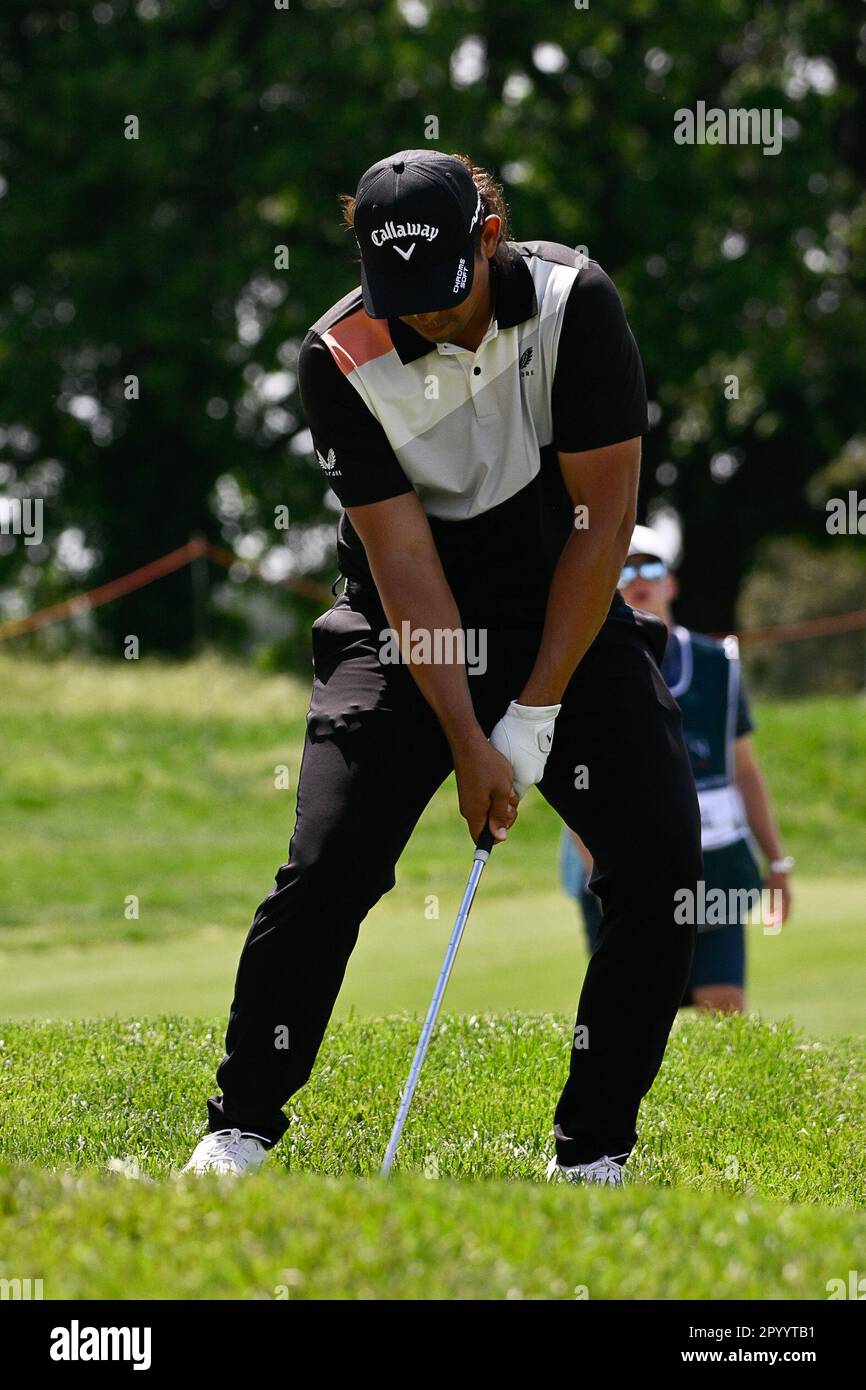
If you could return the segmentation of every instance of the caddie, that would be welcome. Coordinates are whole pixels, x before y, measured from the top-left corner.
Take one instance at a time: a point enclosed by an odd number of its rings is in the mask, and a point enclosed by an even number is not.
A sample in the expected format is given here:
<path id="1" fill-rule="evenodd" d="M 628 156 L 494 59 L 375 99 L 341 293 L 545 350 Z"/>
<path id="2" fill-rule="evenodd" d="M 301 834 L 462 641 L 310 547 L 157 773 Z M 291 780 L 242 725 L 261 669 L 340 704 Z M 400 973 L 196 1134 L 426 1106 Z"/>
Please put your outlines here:
<path id="1" fill-rule="evenodd" d="M 732 635 L 719 642 L 676 623 L 672 609 L 679 591 L 672 547 L 667 537 L 653 527 L 636 526 L 619 586 L 628 603 L 663 620 L 669 633 L 661 670 L 683 713 L 685 739 L 698 791 L 704 863 L 703 890 L 698 894 L 697 945 L 683 1004 L 723 1012 L 744 1012 L 745 1001 L 747 904 L 760 905 L 756 925 L 775 932 L 788 917 L 791 901 L 789 882 L 795 860 L 785 853 L 767 787 L 751 737 L 755 727 L 745 689 L 737 640 Z M 581 903 L 591 950 L 599 938 L 601 911 L 591 890 L 591 855 L 568 831 L 563 836 L 563 879 Z M 766 874 L 763 878 L 755 857 L 755 846 L 766 857 Z"/>

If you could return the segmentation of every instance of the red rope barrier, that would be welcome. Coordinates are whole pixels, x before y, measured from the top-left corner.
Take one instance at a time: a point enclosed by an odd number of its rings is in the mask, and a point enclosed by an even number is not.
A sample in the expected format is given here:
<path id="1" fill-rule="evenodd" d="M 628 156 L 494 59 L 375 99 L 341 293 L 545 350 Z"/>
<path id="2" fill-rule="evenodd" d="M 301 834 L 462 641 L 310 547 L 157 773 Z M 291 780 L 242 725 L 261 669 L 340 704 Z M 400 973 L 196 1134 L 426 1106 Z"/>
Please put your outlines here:
<path id="1" fill-rule="evenodd" d="M 300 578 L 270 579 L 263 575 L 258 566 L 237 556 L 232 552 L 206 541 L 206 551 L 209 558 L 215 563 L 227 568 L 237 565 L 245 565 L 256 578 L 263 582 L 285 588 L 302 596 L 321 601 L 330 602 L 333 597 L 331 590 L 316 581 Z"/>
<path id="2" fill-rule="evenodd" d="M 256 579 L 308 598 L 329 603 L 333 595 L 328 587 L 316 581 L 303 578 L 270 579 L 263 575 L 258 566 L 200 537 L 195 537 L 179 548 L 127 574 L 88 591 L 23 617 L 0 624 L 0 641 L 48 626 L 105 604 L 156 581 L 203 556 L 227 569 L 237 565 L 244 565 Z M 858 630 L 866 628 L 866 608 L 849 613 L 772 627 L 745 630 L 737 634 L 741 645 L 775 644 Z"/>
<path id="3" fill-rule="evenodd" d="M 19 619 L 10 620 L 0 625 L 0 641 L 51 625 L 103 605 L 158 580 L 203 556 L 226 568 L 238 564 L 245 565 L 256 578 L 318 601 L 330 602 L 333 596 L 327 586 L 303 578 L 275 580 L 267 579 L 254 564 L 242 560 L 231 552 L 215 545 L 200 537 L 195 537 L 177 549 L 125 575 L 95 588 Z"/>
<path id="4" fill-rule="evenodd" d="M 206 543 L 195 538 L 175 550 L 117 579 L 108 582 L 91 590 L 21 618 L 8 621 L 0 626 L 0 640 L 36 630 L 88 611 L 145 586 L 184 566 L 202 554 Z"/>
<path id="5" fill-rule="evenodd" d="M 866 608 L 830 617 L 818 618 L 775 627 L 750 629 L 738 634 L 742 645 L 775 644 L 858 630 L 866 628 Z"/>

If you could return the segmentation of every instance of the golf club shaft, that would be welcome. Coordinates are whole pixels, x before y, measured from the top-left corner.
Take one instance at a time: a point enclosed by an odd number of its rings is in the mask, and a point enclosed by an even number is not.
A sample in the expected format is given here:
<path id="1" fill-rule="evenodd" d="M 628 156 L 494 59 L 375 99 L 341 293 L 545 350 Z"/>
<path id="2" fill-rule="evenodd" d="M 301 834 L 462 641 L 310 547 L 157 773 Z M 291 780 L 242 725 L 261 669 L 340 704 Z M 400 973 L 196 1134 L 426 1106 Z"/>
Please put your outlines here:
<path id="1" fill-rule="evenodd" d="M 493 845 L 493 838 L 487 825 L 477 843 L 471 871 L 420 1037 L 381 1168 L 381 1174 L 384 1178 L 390 1173 L 403 1129 L 453 966 L 479 881 Z"/>

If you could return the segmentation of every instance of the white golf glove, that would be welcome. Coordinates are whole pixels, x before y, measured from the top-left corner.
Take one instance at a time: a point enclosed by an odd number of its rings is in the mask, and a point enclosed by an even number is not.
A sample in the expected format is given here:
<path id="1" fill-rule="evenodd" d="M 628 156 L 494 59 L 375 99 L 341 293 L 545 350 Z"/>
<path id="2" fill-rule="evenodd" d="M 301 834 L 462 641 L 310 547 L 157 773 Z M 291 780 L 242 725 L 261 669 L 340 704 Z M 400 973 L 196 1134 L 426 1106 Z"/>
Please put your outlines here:
<path id="1" fill-rule="evenodd" d="M 555 720 L 561 708 L 560 704 L 538 707 L 524 706 L 512 700 L 505 714 L 493 729 L 489 741 L 493 747 L 507 758 L 512 767 L 514 787 L 520 799 L 524 796 L 528 788 L 541 780 L 552 744 Z"/>

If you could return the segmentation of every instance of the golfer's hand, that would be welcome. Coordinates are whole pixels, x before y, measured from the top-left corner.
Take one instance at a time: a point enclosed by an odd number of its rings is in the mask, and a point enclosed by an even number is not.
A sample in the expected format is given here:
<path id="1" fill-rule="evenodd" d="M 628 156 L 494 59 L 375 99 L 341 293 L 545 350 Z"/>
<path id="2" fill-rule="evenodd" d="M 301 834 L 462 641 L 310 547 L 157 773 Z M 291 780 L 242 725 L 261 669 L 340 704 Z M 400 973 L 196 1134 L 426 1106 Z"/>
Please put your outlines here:
<path id="1" fill-rule="evenodd" d="M 511 768 L 506 758 L 496 751 L 483 736 L 468 752 L 455 755 L 455 773 L 458 787 L 459 809 L 467 823 L 474 844 L 488 823 L 495 842 L 504 840 L 517 815 L 517 796 L 513 786 Z"/>
<path id="2" fill-rule="evenodd" d="M 768 873 L 766 881 L 766 887 L 771 893 L 777 890 L 781 893 L 781 923 L 787 922 L 791 909 L 791 897 L 790 882 L 787 874 L 780 874 Z M 771 902 L 776 901 L 772 897 Z"/>
<path id="3" fill-rule="evenodd" d="M 562 705 L 526 706 L 513 701 L 490 734 L 490 742 L 509 762 L 518 799 L 523 797 L 530 786 L 537 784 L 543 776 L 548 755 L 552 747 L 555 719 Z"/>

